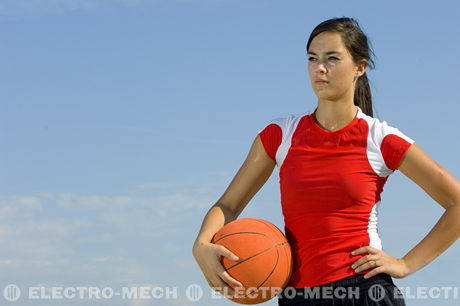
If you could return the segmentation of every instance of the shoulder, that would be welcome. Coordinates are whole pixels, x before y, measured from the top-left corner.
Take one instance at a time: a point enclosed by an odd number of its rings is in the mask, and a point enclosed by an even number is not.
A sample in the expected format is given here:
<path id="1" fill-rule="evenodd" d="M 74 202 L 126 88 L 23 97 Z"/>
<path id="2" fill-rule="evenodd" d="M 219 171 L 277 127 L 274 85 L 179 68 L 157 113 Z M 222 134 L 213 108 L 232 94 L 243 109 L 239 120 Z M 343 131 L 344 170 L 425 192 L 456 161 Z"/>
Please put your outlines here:
<path id="1" fill-rule="evenodd" d="M 362 113 L 359 118 L 366 120 L 368 127 L 368 139 L 367 143 L 368 155 L 375 171 L 382 176 L 386 176 L 390 174 L 399 167 L 400 163 L 406 152 L 415 141 L 395 126 L 388 124 L 387 121 L 372 117 Z"/>
<path id="2" fill-rule="evenodd" d="M 266 121 L 258 131 L 258 133 L 262 132 L 264 129 L 271 128 L 279 128 L 283 134 L 295 127 L 301 118 L 307 114 L 305 113 L 291 113 L 281 117 L 276 117 Z"/>
<path id="3" fill-rule="evenodd" d="M 304 114 L 298 114 L 292 113 L 286 116 L 274 118 L 268 121 L 264 124 L 263 128 L 259 130 L 258 134 L 267 154 L 275 161 L 277 165 L 281 165 L 284 158 L 285 154 L 283 149 L 279 150 L 287 145 L 289 146 L 289 142 L 290 137 L 296 129 L 298 123 Z"/>
<path id="4" fill-rule="evenodd" d="M 376 144 L 380 146 L 384 140 L 388 141 L 389 140 L 398 141 L 402 140 L 408 143 L 413 144 L 414 140 L 400 130 L 400 129 L 384 120 L 377 118 L 371 117 L 365 114 L 366 113 L 361 113 L 360 118 L 366 121 L 369 129 L 369 138 Z"/>

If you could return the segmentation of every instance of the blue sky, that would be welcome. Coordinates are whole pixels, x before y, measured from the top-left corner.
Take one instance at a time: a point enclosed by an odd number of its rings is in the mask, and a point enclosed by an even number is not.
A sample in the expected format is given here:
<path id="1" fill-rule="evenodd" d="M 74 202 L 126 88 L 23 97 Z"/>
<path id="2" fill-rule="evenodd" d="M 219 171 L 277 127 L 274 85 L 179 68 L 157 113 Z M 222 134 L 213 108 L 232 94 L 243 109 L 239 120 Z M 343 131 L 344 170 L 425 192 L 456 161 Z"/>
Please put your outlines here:
<path id="1" fill-rule="evenodd" d="M 309 84 L 306 67 L 305 46 L 311 31 L 321 21 L 334 17 L 347 16 L 357 18 L 370 40 L 376 55 L 376 69 L 368 71 L 373 92 L 375 115 L 414 139 L 431 157 L 456 177 L 460 177 L 458 126 L 460 99 L 458 88 L 460 42 L 457 31 L 460 25 L 457 14 L 460 8 L 455 1 L 421 2 L 320 1 L 204 0 L 1 0 L 0 6 L 0 209 L 0 289 L 14 283 L 22 289 L 31 286 L 150 286 L 179 288 L 179 299 L 147 300 L 68 300 L 65 305 L 233 305 L 224 299 L 212 299 L 210 290 L 191 254 L 191 247 L 207 210 L 221 195 L 241 165 L 258 130 L 273 118 L 315 110 L 316 98 Z M 379 217 L 379 229 L 384 250 L 396 257 L 402 257 L 424 237 L 442 214 L 444 210 L 414 183 L 397 171 L 385 185 Z M 457 243 L 419 272 L 394 282 L 401 287 L 459 286 L 460 248 Z M 276 168 L 270 179 L 252 200 L 240 217 L 264 218 L 283 229 L 279 197 L 277 172 Z M 205 288 L 203 300 L 195 304 L 187 300 L 183 292 L 192 283 Z M 407 305 L 458 305 L 455 299 L 407 299 Z M 21 299 L 17 305 L 57 305 L 63 301 L 34 301 Z"/>

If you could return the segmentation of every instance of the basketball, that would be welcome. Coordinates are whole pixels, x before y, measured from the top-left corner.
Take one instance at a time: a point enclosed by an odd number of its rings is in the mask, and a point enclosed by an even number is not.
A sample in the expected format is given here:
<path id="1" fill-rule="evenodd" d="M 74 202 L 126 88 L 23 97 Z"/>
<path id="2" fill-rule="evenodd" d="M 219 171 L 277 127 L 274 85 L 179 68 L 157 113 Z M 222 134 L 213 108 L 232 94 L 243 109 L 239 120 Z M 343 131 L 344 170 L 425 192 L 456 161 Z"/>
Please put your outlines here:
<path id="1" fill-rule="evenodd" d="M 269 300 L 278 295 L 286 285 L 292 273 L 292 257 L 291 248 L 285 236 L 280 229 L 271 223 L 262 219 L 250 218 L 242 218 L 231 222 L 222 227 L 214 236 L 211 242 L 215 244 L 223 246 L 240 258 L 236 261 L 232 261 L 222 255 L 221 262 L 224 268 L 230 276 L 241 282 L 244 288 L 232 288 L 235 292 L 235 296 L 224 295 L 231 301 L 241 304 L 258 304 Z"/>

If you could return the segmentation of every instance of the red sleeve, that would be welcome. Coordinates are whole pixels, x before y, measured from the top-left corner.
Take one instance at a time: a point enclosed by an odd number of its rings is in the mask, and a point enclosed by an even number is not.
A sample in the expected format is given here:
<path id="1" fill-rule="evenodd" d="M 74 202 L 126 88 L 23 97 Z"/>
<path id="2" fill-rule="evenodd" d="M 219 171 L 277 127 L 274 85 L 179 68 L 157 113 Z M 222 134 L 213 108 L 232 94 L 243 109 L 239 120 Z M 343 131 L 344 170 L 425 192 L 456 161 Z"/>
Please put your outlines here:
<path id="1" fill-rule="evenodd" d="M 276 124 L 272 123 L 272 124 L 267 125 L 259 134 L 261 140 L 267 154 L 276 162 L 276 153 L 281 143 L 282 139 L 282 131 L 280 127 Z"/>
<path id="2" fill-rule="evenodd" d="M 396 170 L 398 168 L 401 161 L 404 155 L 411 145 L 411 143 L 396 135 L 392 134 L 387 134 L 384 138 L 381 144 L 381 150 L 384 161 L 388 168 L 392 170 Z"/>

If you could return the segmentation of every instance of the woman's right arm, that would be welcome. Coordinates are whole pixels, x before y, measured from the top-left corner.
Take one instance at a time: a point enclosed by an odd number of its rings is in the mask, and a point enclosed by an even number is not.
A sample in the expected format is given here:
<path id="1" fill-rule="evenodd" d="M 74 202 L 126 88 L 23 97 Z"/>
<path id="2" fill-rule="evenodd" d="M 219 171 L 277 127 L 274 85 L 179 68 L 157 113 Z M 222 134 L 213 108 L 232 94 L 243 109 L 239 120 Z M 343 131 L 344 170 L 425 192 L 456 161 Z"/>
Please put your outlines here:
<path id="1" fill-rule="evenodd" d="M 220 257 L 224 256 L 231 260 L 235 260 L 234 254 L 224 247 L 211 243 L 214 234 L 226 224 L 236 219 L 255 194 L 256 194 L 269 178 L 275 166 L 275 161 L 269 157 L 264 148 L 259 136 L 257 135 L 244 162 L 223 194 L 217 201 L 208 211 L 204 219 L 198 235 L 194 243 L 192 252 L 202 271 L 209 285 L 215 290 L 220 292 L 226 287 L 229 292 L 234 293 L 231 289 L 227 287 L 227 284 L 232 285 L 237 287 L 242 285 L 225 271 L 220 261 Z"/>

